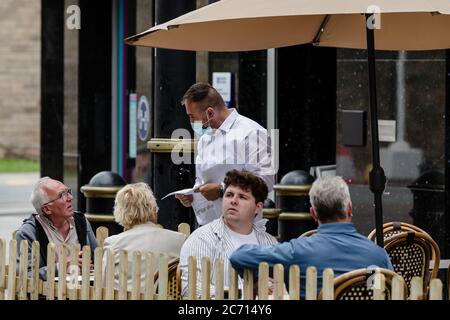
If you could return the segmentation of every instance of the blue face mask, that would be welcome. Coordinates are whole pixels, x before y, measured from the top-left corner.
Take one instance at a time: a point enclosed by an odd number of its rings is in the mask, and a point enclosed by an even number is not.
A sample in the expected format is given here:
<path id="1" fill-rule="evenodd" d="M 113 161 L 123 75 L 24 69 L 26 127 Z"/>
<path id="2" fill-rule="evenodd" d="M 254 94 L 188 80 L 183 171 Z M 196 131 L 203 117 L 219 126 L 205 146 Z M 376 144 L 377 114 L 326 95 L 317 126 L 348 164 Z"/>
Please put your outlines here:
<path id="1" fill-rule="evenodd" d="M 211 128 L 209 125 L 207 128 L 203 128 L 203 126 L 201 122 L 195 122 L 190 124 L 193 130 L 195 135 L 199 137 L 200 137 L 205 134 L 209 134 L 211 130 Z"/>
<path id="2" fill-rule="evenodd" d="M 208 126 L 205 128 L 202 127 L 204 126 L 203 122 L 198 121 L 191 123 L 191 126 L 196 136 L 199 137 L 203 136 L 205 134 L 210 134 L 212 131 L 212 129 L 209 124 L 210 120 L 209 118 L 206 123 Z"/>

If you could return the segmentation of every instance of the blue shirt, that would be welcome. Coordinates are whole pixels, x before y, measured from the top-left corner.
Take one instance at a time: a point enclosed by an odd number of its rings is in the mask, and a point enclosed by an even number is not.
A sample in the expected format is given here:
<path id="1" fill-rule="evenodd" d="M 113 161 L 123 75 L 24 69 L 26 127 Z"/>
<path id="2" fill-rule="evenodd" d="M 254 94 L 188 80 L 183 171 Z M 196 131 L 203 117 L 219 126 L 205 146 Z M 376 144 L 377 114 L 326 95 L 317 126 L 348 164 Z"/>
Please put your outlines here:
<path id="1" fill-rule="evenodd" d="M 312 236 L 294 239 L 288 242 L 269 246 L 243 245 L 230 256 L 230 261 L 233 267 L 240 273 L 245 269 L 251 269 L 257 271 L 260 262 L 267 262 L 271 268 L 279 262 L 284 265 L 286 287 L 288 287 L 290 265 L 297 264 L 300 268 L 300 279 L 301 298 L 305 297 L 305 285 L 306 269 L 310 266 L 316 267 L 318 279 L 317 286 L 319 292 L 322 285 L 322 273 L 325 268 L 332 268 L 335 277 L 346 272 L 375 265 L 382 268 L 393 270 L 390 260 L 385 250 L 356 231 L 353 223 L 326 223 L 319 226 L 317 233 Z"/>

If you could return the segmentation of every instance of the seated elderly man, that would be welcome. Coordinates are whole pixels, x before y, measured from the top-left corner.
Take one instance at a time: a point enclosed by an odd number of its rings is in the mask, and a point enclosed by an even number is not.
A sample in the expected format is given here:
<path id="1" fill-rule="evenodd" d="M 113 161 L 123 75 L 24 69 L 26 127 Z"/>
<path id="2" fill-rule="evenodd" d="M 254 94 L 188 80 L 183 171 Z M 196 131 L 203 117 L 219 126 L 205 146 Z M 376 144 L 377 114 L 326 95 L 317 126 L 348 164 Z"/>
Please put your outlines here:
<path id="1" fill-rule="evenodd" d="M 230 256 L 231 265 L 240 272 L 244 269 L 251 269 L 256 273 L 260 262 L 266 262 L 272 267 L 278 263 L 284 264 L 286 285 L 288 286 L 288 274 L 290 265 L 296 264 L 300 266 L 301 274 L 301 295 L 304 299 L 306 271 L 309 266 L 317 267 L 318 277 L 318 290 L 320 291 L 322 283 L 322 273 L 325 268 L 332 268 L 336 276 L 352 270 L 374 266 L 385 268 L 392 270 L 392 266 L 386 251 L 356 231 L 355 226 L 351 222 L 353 213 L 348 186 L 341 177 L 324 177 L 316 180 L 311 187 L 309 194 L 312 207 L 310 211 L 311 215 L 320 224 L 317 233 L 310 237 L 300 237 L 284 243 L 268 246 L 245 245 L 241 247 Z"/>
<path id="2" fill-rule="evenodd" d="M 115 254 L 115 287 L 119 289 L 119 270 L 120 250 L 128 250 L 128 291 L 132 289 L 133 259 L 133 252 L 137 251 L 141 251 L 141 288 L 145 289 L 145 267 L 144 262 L 146 258 L 146 253 L 150 252 L 154 253 L 154 272 L 158 271 L 158 261 L 160 253 L 167 253 L 169 261 L 179 257 L 181 248 L 186 238 L 184 234 L 170 230 L 160 228 L 156 226 L 158 214 L 158 209 L 155 198 L 149 186 L 145 183 L 138 183 L 134 184 L 129 184 L 124 187 L 117 193 L 115 201 L 114 212 L 115 221 L 119 224 L 123 226 L 125 231 L 119 234 L 111 236 L 105 239 L 104 246 L 105 251 L 110 248 L 114 250 Z M 105 253 L 103 266 L 105 269 L 107 256 Z"/>
<path id="3" fill-rule="evenodd" d="M 267 197 L 268 189 L 264 181 L 259 177 L 247 171 L 232 170 L 227 173 L 224 180 L 225 184 L 221 217 L 195 230 L 186 241 L 181 250 L 180 261 L 182 276 L 182 296 L 188 296 L 188 257 L 195 256 L 197 260 L 197 281 L 196 292 L 197 296 L 201 296 L 201 261 L 203 257 L 209 257 L 211 262 L 211 279 L 210 294 L 214 297 L 215 269 L 216 259 L 223 259 L 225 275 L 225 286 L 228 286 L 229 258 L 232 253 L 243 244 L 268 245 L 277 243 L 276 239 L 265 231 L 264 227 L 255 222 L 255 217 L 262 209 L 264 201 Z"/>
<path id="4" fill-rule="evenodd" d="M 66 186 L 62 182 L 45 177 L 38 180 L 33 189 L 30 199 L 36 211 L 29 218 L 25 219 L 22 225 L 16 232 L 16 239 L 18 242 L 17 266 L 19 266 L 20 241 L 27 240 L 29 252 L 28 257 L 28 271 L 31 271 L 31 250 L 33 241 L 38 241 L 40 244 L 40 264 L 39 275 L 41 279 L 46 280 L 47 270 L 47 246 L 50 241 L 56 245 L 65 244 L 69 245 L 74 244 L 79 244 L 81 248 L 86 245 L 90 246 L 93 253 L 97 246 L 97 242 L 89 222 L 83 214 L 78 212 L 74 212 L 72 206 L 73 197 L 71 193 L 71 189 Z"/>

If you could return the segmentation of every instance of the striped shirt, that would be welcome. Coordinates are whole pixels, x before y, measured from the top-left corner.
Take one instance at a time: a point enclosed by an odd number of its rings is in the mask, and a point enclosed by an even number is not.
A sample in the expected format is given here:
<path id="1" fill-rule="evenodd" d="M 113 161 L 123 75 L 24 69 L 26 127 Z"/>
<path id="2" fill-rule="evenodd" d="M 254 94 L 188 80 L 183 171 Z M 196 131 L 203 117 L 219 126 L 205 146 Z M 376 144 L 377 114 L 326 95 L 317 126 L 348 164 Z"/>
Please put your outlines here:
<path id="1" fill-rule="evenodd" d="M 182 285 L 182 296 L 188 296 L 188 257 L 195 256 L 197 260 L 197 296 L 201 297 L 201 261 L 203 257 L 209 257 L 211 262 L 210 274 L 211 284 L 210 289 L 211 297 L 214 297 L 215 293 L 214 282 L 215 284 L 215 269 L 216 259 L 222 259 L 224 264 L 224 281 L 225 287 L 228 287 L 229 277 L 229 256 L 237 249 L 234 244 L 229 232 L 226 232 L 226 227 L 222 217 L 221 217 L 195 230 L 188 238 L 181 249 L 180 258 L 180 265 Z M 259 245 L 267 245 L 276 244 L 277 240 L 271 235 L 267 233 L 261 223 L 255 222 L 253 228 Z M 242 288 L 242 281 L 240 278 L 238 287 Z"/>

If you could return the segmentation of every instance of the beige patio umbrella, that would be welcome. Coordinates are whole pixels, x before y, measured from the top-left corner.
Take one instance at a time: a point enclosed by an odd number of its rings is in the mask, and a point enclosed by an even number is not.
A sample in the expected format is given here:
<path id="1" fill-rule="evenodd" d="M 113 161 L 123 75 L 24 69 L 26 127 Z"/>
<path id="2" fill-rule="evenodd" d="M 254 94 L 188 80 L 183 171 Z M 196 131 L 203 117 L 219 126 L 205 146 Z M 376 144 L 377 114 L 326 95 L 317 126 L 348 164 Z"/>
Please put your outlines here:
<path id="1" fill-rule="evenodd" d="M 135 45 L 184 50 L 209 51 L 240 51 L 273 48 L 306 43 L 314 43 L 320 46 L 348 48 L 366 48 L 365 13 L 372 12 L 373 8 L 381 10 L 380 28 L 375 30 L 377 50 L 420 50 L 450 48 L 450 34 L 444 31 L 450 30 L 450 0 L 222 0 L 186 14 L 162 24 L 154 26 L 146 31 L 126 39 L 127 43 Z"/>
<path id="2" fill-rule="evenodd" d="M 368 49 L 370 109 L 371 114 L 372 152 L 372 170 L 370 174 L 370 189 L 374 193 L 375 215 L 375 222 L 377 233 L 377 242 L 381 247 L 383 243 L 382 226 L 382 196 L 385 186 L 386 178 L 380 165 L 375 72 L 375 50 L 426 50 L 450 48 L 450 0 L 222 0 L 186 14 L 162 24 L 153 27 L 144 32 L 125 39 L 128 44 L 172 49 L 204 51 L 238 51 L 257 50 L 309 43 L 319 46 L 349 48 Z"/>

